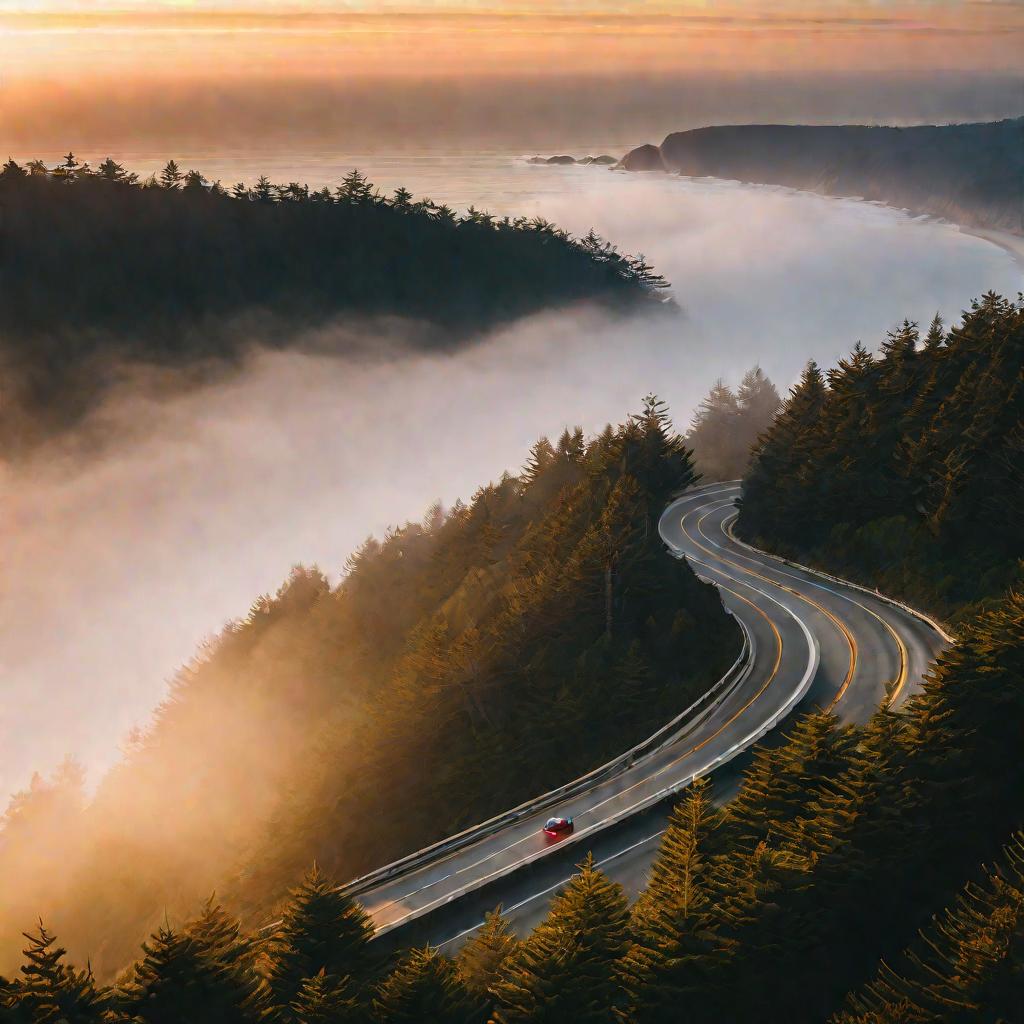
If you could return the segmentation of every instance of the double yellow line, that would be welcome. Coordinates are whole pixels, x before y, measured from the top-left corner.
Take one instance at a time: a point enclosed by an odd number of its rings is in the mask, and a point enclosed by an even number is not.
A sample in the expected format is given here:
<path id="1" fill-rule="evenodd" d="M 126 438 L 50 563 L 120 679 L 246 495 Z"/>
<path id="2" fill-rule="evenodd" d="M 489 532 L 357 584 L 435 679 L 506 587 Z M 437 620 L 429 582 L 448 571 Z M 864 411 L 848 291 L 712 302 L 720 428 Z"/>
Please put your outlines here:
<path id="1" fill-rule="evenodd" d="M 847 594 L 832 590 L 813 581 L 806 581 L 811 585 L 830 592 L 857 606 L 877 621 L 890 635 L 896 644 L 899 654 L 899 669 L 896 679 L 892 681 L 892 690 L 886 702 L 890 707 L 897 698 L 908 678 L 909 664 L 909 656 L 905 643 L 899 634 L 888 621 L 870 608 Z M 738 513 L 734 513 L 728 520 L 723 522 L 723 530 L 730 539 L 737 541 L 730 526 L 737 519 Z M 785 575 L 792 575 L 781 570 L 777 570 Z"/>
<path id="2" fill-rule="evenodd" d="M 721 553 L 723 549 L 703 531 L 703 521 L 721 506 L 706 508 L 697 522 L 697 533 L 720 550 L 716 553 L 701 543 L 686 529 L 686 520 L 692 512 L 683 515 L 680 526 L 684 534 L 697 548 L 724 563 L 781 589 L 819 611 L 831 621 L 844 636 L 850 652 L 848 669 L 842 683 L 825 710 L 832 710 L 845 696 L 855 674 L 858 660 L 858 647 L 855 637 L 841 620 L 821 603 L 780 582 L 726 557 Z M 903 640 L 887 621 L 865 605 L 844 594 L 838 594 L 877 620 L 893 638 L 899 651 L 900 668 L 887 702 L 890 706 L 896 700 L 907 678 L 908 654 Z M 743 555 L 738 556 L 750 562 L 755 561 Z M 821 585 L 808 581 L 813 586 Z M 701 511 L 698 506 L 693 512 Z"/>

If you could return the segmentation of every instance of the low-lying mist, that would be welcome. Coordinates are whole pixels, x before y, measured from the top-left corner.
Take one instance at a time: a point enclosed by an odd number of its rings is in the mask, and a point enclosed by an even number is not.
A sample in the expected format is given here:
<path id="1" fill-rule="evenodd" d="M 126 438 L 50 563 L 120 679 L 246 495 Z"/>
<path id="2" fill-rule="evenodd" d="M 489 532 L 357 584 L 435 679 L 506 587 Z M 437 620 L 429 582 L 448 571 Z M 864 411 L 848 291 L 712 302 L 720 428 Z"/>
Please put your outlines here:
<path id="1" fill-rule="evenodd" d="M 5 699 L 0 709 L 0 793 L 24 787 L 33 769 L 48 771 L 67 753 L 79 758 L 93 778 L 116 760 L 118 744 L 133 725 L 145 722 L 172 674 L 224 621 L 244 614 L 259 593 L 275 590 L 294 563 L 318 563 L 332 579 L 365 535 L 420 516 L 435 498 L 449 503 L 522 463 L 536 436 L 577 424 L 592 432 L 636 409 L 644 393 L 654 390 L 670 403 L 680 429 L 716 376 L 734 381 L 756 361 L 784 390 L 809 356 L 829 363 L 860 339 L 872 347 L 904 316 L 927 321 L 939 309 L 951 320 L 971 298 L 991 288 L 1013 294 L 1021 287 L 1021 270 L 1000 250 L 941 225 L 920 223 L 879 207 L 735 185 L 571 171 L 562 198 L 547 196 L 543 212 L 574 232 L 593 227 L 631 252 L 643 251 L 670 280 L 686 315 L 676 320 L 614 319 L 586 309 L 540 315 L 493 333 L 457 355 L 395 355 L 345 360 L 317 353 L 316 336 L 286 352 L 265 350 L 254 332 L 249 356 L 235 373 L 175 388 L 164 376 L 154 388 L 142 377 L 111 394 L 84 427 L 105 443 L 85 449 L 70 437 L 48 445 L 17 466 L 0 464 L 0 491 L 5 495 L 0 640 Z M 323 330 L 352 331 L 344 322 Z"/>

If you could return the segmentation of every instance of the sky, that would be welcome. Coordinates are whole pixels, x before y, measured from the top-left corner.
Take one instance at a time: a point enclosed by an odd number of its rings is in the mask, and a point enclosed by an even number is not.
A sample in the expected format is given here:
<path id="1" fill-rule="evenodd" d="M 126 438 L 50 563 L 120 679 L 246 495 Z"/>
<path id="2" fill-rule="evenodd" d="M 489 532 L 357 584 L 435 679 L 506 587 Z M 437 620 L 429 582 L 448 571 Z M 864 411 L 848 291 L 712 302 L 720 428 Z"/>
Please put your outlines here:
<path id="1" fill-rule="evenodd" d="M 488 0 L 347 0 L 35 0 L 0 0 L 0 49 L 6 81 L 56 75 L 65 81 L 80 74 L 103 75 L 178 76 L 210 73 L 213 58 L 217 75 L 417 75 L 615 73 L 676 73 L 699 70 L 921 70 L 936 69 L 1019 71 L 1024 43 L 1024 3 L 993 0 L 910 2 L 819 0 L 782 3 L 759 0 L 637 0 L 627 3 L 610 0 Z"/>
<path id="2" fill-rule="evenodd" d="M 716 123 L 799 121 L 811 123 L 910 123 L 995 119 L 1019 114 L 1024 106 L 1024 0 L 530 0 L 0 0 L 0 137 L 10 152 L 31 158 L 45 152 L 104 147 L 111 153 L 165 152 L 176 147 L 279 147 L 283 138 L 309 145 L 358 149 L 498 146 L 537 151 L 587 142 L 658 142 L 670 131 Z"/>

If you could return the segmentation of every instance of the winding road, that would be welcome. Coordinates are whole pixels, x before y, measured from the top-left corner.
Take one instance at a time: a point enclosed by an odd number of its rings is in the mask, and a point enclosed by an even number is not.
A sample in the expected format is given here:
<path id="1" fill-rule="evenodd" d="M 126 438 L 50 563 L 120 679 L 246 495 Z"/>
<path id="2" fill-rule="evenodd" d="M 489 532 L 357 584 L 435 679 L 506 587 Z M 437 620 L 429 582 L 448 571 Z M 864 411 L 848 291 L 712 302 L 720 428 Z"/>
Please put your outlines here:
<path id="1" fill-rule="evenodd" d="M 372 917 L 379 937 L 404 944 L 428 942 L 451 950 L 480 924 L 484 911 L 500 903 L 519 931 L 527 931 L 545 914 L 551 895 L 569 879 L 575 865 L 590 851 L 609 876 L 623 883 L 632 894 L 642 887 L 667 819 L 671 797 L 697 776 L 714 773 L 717 794 L 734 788 L 745 751 L 773 728 L 812 708 L 831 708 L 843 721 L 862 722 L 883 702 L 898 708 L 918 687 L 930 663 L 949 640 L 934 623 L 875 594 L 751 549 L 730 534 L 740 484 L 733 482 L 696 488 L 671 504 L 660 519 L 660 534 L 675 557 L 685 557 L 697 574 L 719 587 L 724 604 L 744 629 L 744 655 L 711 694 L 666 736 L 665 743 L 570 796 L 551 795 L 458 838 L 349 886 Z M 541 833 L 541 824 L 551 813 L 574 817 L 576 828 L 573 836 L 551 845 Z"/>

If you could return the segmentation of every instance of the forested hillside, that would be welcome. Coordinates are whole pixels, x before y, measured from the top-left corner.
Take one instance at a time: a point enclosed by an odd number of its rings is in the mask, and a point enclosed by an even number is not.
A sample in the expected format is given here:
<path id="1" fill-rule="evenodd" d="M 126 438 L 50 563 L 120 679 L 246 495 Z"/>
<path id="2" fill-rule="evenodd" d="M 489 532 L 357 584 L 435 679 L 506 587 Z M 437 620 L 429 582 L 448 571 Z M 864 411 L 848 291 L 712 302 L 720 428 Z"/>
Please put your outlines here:
<path id="1" fill-rule="evenodd" d="M 531 936 L 518 940 L 497 912 L 452 960 L 431 949 L 410 951 L 393 963 L 373 962 L 362 915 L 315 871 L 293 892 L 278 925 L 248 939 L 218 906 L 193 903 L 191 922 L 159 925 L 115 988 L 101 989 L 87 972 L 67 966 L 51 934 L 29 930 L 23 974 L 0 988 L 10 1018 L 136 1021 L 439 1022 L 443 1024 L 523 1024 L 565 1019 L 584 1024 L 755 1021 L 765 1024 L 970 1024 L 1024 1020 L 1024 906 L 1020 836 L 1024 782 L 1024 596 L 998 592 L 999 551 L 1015 536 L 1001 510 L 1019 506 L 1020 363 L 1022 310 L 989 295 L 948 334 L 936 323 L 923 344 L 910 323 L 890 337 L 880 360 L 859 349 L 827 379 L 811 365 L 757 450 L 744 517 L 762 513 L 762 530 L 786 521 L 774 505 L 793 490 L 803 525 L 848 511 L 848 523 L 912 492 L 922 521 L 900 529 L 927 531 L 927 510 L 950 510 L 930 546 L 904 545 L 901 579 L 923 591 L 931 582 L 959 623 L 959 635 L 903 710 L 880 709 L 865 726 L 842 726 L 831 712 L 813 711 L 789 726 L 784 739 L 755 750 L 737 797 L 720 807 L 707 780 L 694 783 L 673 811 L 645 891 L 634 904 L 587 859 Z M 650 527 L 665 495 L 690 476 L 689 463 L 655 403 L 649 403 L 643 415 L 583 447 L 569 433 L 554 447 L 538 444 L 516 492 L 538 500 L 566 476 L 576 483 L 549 507 L 541 529 L 511 527 L 516 538 L 492 564 L 524 564 L 539 597 L 516 616 L 535 677 L 514 679 L 517 692 L 528 687 L 530 718 L 503 704 L 498 684 L 483 709 L 460 706 L 461 692 L 437 680 L 425 692 L 449 695 L 439 714 L 462 737 L 468 724 L 493 744 L 487 718 L 503 707 L 507 730 L 565 715 L 577 684 L 559 685 L 539 669 L 561 663 L 560 680 L 576 680 L 589 655 L 571 664 L 554 634 L 534 633 L 527 608 L 546 609 L 543 564 L 554 563 L 580 596 L 557 629 L 579 632 L 581 647 L 616 666 L 620 680 L 658 677 L 685 649 L 654 644 L 641 625 L 650 609 L 623 607 L 650 593 L 655 617 L 679 616 L 661 601 L 678 566 L 655 556 Z M 986 535 L 969 551 L 988 571 L 941 588 L 943 528 L 972 522 Z M 689 612 L 669 633 L 693 638 L 694 608 L 714 624 L 714 603 L 686 573 L 677 580 Z M 390 544 L 357 557 L 349 582 L 323 601 L 356 602 Z M 610 635 L 606 595 L 608 539 L 626 536 L 631 587 L 620 559 L 615 565 Z M 286 843 L 308 807 L 330 820 L 332 808 L 319 797 L 282 815 L 275 843 Z M 377 709 L 408 689 L 407 653 L 380 689 Z M 500 494 L 507 480 L 439 527 L 461 537 L 487 494 Z M 78 927 L 77 909 L 59 901 L 52 912 Z M 637 657 L 658 668 L 653 677 L 626 667 Z M 140 747 L 152 751 L 166 725 L 160 722 Z M 545 547 L 573 521 L 572 542 Z M 850 472 L 844 505 L 831 490 Z M 347 814 L 359 808 L 359 796 L 341 795 Z M 194 699 L 194 681 L 176 701 L 183 708 Z M 592 512 L 575 519 L 574 493 Z M 946 500 L 936 500 L 921 481 L 933 481 Z M 430 792 L 421 770 L 418 799 Z M 325 777 L 338 769 L 328 755 Z M 325 849 L 313 838 L 306 853 Z"/>
<path id="2" fill-rule="evenodd" d="M 99 1004 L 117 1021 L 285 1021 L 300 1024 L 431 1021 L 435 1024 L 524 1024 L 567 1019 L 582 1024 L 756 1021 L 765 1024 L 967 1024 L 1020 1021 L 1024 1003 L 1024 908 L 1019 841 L 1024 764 L 1019 757 L 1024 711 L 1024 600 L 1014 595 L 964 628 L 960 643 L 945 655 L 904 714 L 882 710 L 863 728 L 841 727 L 831 713 L 812 713 L 792 727 L 787 742 L 758 751 L 739 795 L 723 809 L 714 806 L 709 782 L 696 782 L 673 812 L 647 887 L 635 905 L 589 861 L 554 900 L 547 918 L 526 940 L 517 939 L 497 913 L 452 961 L 431 949 L 411 951 L 392 965 L 372 962 L 363 915 L 314 872 L 292 895 L 280 923 L 265 936 L 239 937 L 236 924 L 213 904 L 184 926 L 161 925 L 117 987 L 99 991 L 89 976 L 62 966 L 60 947 L 40 931 L 29 932 L 24 975 L 1 991 L 14 1021 L 55 1019 L 27 1011 L 61 1009 L 80 1024 L 100 1020 Z M 996 872 L 979 868 L 998 859 Z"/>
<path id="3" fill-rule="evenodd" d="M 337 189 L 314 191 L 296 183 L 276 185 L 263 177 L 254 188 L 237 185 L 228 190 L 170 162 L 158 179 L 141 183 L 110 158 L 93 171 L 70 156 L 57 168 L 8 162 L 0 172 L 0 281 L 0 369 L 5 379 L 5 398 L 0 414 L 0 453 L 19 449 L 51 428 L 73 422 L 128 363 L 180 367 L 236 358 L 254 344 L 291 346 L 304 328 L 317 327 L 344 313 L 349 330 L 318 342 L 334 350 L 357 350 L 361 318 L 401 318 L 419 326 L 399 339 L 405 343 L 437 349 L 465 342 L 473 332 L 543 309 L 590 301 L 618 310 L 662 307 L 664 281 L 642 259 L 624 255 L 592 233 L 578 240 L 542 218 L 497 218 L 472 208 L 465 216 L 401 189 L 386 198 L 354 170 Z M 374 346 L 399 335 L 379 328 Z"/>
<path id="4" fill-rule="evenodd" d="M 692 177 L 710 176 L 819 191 L 829 195 L 864 198 L 974 226 L 1024 233 L 1024 117 L 995 122 L 891 127 L 872 125 L 720 125 L 672 133 L 657 147 L 643 147 L 645 152 L 627 155 L 625 164 L 638 163 L 641 168 L 654 164 Z"/>
<path id="5" fill-rule="evenodd" d="M 317 569 L 297 568 L 275 597 L 263 597 L 181 673 L 149 729 L 131 739 L 124 759 L 84 807 L 81 775 L 72 765 L 14 798 L 0 828 L 2 965 L 10 967 L 23 930 L 41 915 L 79 957 L 107 976 L 127 963 L 140 935 L 165 919 L 177 922 L 214 889 L 249 923 L 265 921 L 278 897 L 314 862 L 339 880 L 354 877 L 577 776 L 648 736 L 710 686 L 735 658 L 741 637 L 714 590 L 665 553 L 656 523 L 670 497 L 695 479 L 690 454 L 653 397 L 639 415 L 588 440 L 579 429 L 534 444 L 523 472 L 480 488 L 468 504 L 431 508 L 425 519 L 368 542 L 350 559 L 342 584 L 333 588 Z"/>
<path id="6" fill-rule="evenodd" d="M 860 346 L 827 373 L 810 363 L 782 412 L 763 436 L 744 486 L 737 531 L 756 544 L 823 565 L 948 617 L 961 617 L 974 606 L 997 600 L 1008 587 L 1021 585 L 1024 549 L 1024 306 L 990 294 L 974 305 L 950 331 L 936 320 L 922 340 L 915 324 L 907 323 L 887 337 L 877 358 Z"/>

